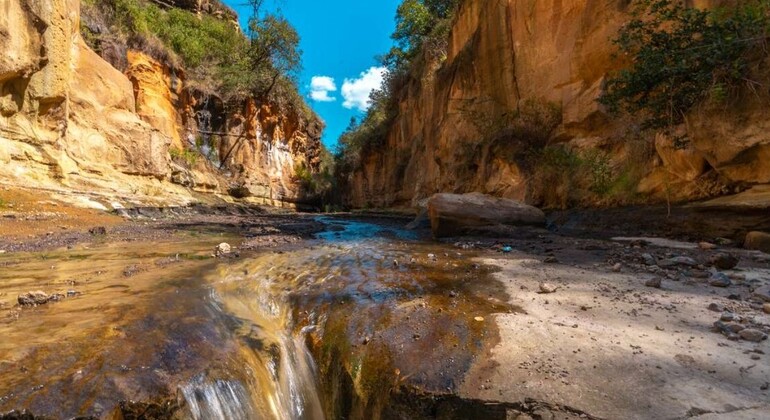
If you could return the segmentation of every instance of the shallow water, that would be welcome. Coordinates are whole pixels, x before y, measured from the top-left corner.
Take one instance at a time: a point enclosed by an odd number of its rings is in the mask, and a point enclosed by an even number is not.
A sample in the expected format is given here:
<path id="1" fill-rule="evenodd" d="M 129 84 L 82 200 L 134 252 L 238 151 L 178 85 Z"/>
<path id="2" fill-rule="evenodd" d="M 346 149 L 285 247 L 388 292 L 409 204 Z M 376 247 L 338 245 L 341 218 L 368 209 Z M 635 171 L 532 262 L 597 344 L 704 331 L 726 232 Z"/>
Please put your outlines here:
<path id="1" fill-rule="evenodd" d="M 81 415 L 105 416 L 121 401 L 180 401 L 182 417 L 197 419 L 319 419 L 344 414 L 361 416 L 374 410 L 391 388 L 405 384 L 436 391 L 454 390 L 475 356 L 494 335 L 489 322 L 490 313 L 511 310 L 500 296 L 500 289 L 486 277 L 488 270 L 472 263 L 473 254 L 420 239 L 413 232 L 360 221 L 320 219 L 330 227 L 315 239 L 283 250 L 259 252 L 236 259 L 218 260 L 208 257 L 216 243 L 229 239 L 214 235 L 149 243 L 105 244 L 88 249 L 0 257 L 0 378 L 0 412 L 25 408 L 37 414 L 66 418 Z M 76 290 L 79 295 L 33 308 L 14 308 L 17 294 L 39 289 L 49 293 Z"/>

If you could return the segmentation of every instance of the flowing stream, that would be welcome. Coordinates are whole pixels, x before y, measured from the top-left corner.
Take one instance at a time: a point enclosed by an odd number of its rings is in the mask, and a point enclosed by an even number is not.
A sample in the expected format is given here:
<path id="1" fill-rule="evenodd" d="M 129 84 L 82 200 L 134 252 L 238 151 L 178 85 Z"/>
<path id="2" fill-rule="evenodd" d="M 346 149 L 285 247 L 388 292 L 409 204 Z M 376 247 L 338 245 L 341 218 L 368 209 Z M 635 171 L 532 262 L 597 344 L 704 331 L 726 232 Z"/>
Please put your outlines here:
<path id="1" fill-rule="evenodd" d="M 192 419 L 320 419 L 344 416 L 360 417 L 384 409 L 383 394 L 406 383 L 431 391 L 452 391 L 487 338 L 487 317 L 493 312 L 512 309 L 493 296 L 500 294 L 470 257 L 451 247 L 422 240 L 411 232 L 361 221 L 321 219 L 329 227 L 314 240 L 232 259 L 216 260 L 208 257 L 215 243 L 239 239 L 218 235 L 204 235 L 155 243 L 105 244 L 88 249 L 0 257 L 0 334 L 0 413 L 13 409 L 29 409 L 37 414 L 62 418 L 109 415 L 119 401 L 141 401 L 154 403 L 153 409 Z M 13 306 L 16 294 L 39 289 L 49 292 L 72 289 L 77 295 L 33 308 Z"/>

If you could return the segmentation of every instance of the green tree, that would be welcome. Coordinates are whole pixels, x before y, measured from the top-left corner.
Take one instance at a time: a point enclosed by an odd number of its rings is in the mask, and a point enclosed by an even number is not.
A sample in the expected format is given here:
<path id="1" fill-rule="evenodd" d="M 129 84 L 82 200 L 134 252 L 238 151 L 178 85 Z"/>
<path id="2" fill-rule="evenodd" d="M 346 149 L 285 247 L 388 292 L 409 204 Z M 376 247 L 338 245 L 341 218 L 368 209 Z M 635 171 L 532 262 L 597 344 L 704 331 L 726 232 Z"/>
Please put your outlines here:
<path id="1" fill-rule="evenodd" d="M 396 16 L 396 29 L 392 35 L 395 45 L 383 59 L 384 63 L 392 69 L 407 66 L 410 61 L 429 39 L 434 39 L 445 41 L 448 34 L 449 27 L 448 22 L 452 17 L 459 3 L 459 0 L 404 0 L 397 9 Z"/>
<path id="2" fill-rule="evenodd" d="M 615 112 L 640 113 L 645 116 L 645 127 L 663 127 L 681 123 L 688 112 L 697 104 L 708 98 L 723 99 L 742 85 L 755 83 L 750 80 L 751 65 L 766 58 L 765 44 L 768 39 L 770 0 L 750 0 L 736 7 L 713 10 L 705 10 L 686 6 L 681 0 L 636 0 L 630 22 L 623 26 L 614 42 L 622 55 L 631 59 L 631 66 L 613 75 L 607 80 L 605 92 L 599 101 Z"/>

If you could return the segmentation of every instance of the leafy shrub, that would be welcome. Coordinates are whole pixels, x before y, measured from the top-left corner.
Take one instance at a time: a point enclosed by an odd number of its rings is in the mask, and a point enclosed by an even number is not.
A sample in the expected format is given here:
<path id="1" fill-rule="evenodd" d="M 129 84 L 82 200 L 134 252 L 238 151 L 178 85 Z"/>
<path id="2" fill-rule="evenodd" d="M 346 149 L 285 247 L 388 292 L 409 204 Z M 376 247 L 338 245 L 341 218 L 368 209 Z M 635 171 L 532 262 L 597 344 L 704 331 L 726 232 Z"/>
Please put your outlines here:
<path id="1" fill-rule="evenodd" d="M 197 160 L 200 155 L 196 150 L 186 149 L 181 150 L 175 147 L 169 148 L 169 153 L 171 157 L 175 162 L 189 166 L 194 166 L 197 162 Z"/>
<path id="2" fill-rule="evenodd" d="M 605 94 L 599 100 L 613 112 L 624 111 L 646 115 L 645 127 L 661 127 L 679 124 L 695 105 L 709 98 L 722 101 L 743 85 L 757 85 L 750 78 L 752 65 L 767 57 L 766 45 L 770 26 L 770 2 L 766 0 L 748 0 L 738 6 L 713 10 L 705 10 L 686 6 L 683 0 L 635 0 L 630 22 L 623 26 L 614 42 L 622 55 L 631 59 L 631 66 L 608 78 Z"/>

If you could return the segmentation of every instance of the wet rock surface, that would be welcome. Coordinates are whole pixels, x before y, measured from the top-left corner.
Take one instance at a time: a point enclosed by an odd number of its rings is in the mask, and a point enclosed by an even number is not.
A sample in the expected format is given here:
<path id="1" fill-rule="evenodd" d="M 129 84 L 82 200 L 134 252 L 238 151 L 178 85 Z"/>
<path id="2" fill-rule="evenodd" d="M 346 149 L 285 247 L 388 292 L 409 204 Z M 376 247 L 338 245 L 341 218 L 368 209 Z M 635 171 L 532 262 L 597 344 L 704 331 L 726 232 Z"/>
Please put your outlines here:
<path id="1" fill-rule="evenodd" d="M 398 418 L 512 418 L 679 418 L 694 413 L 725 418 L 766 406 L 768 366 L 764 365 L 770 325 L 763 296 L 770 283 L 770 262 L 721 243 L 717 248 L 646 238 L 618 241 L 561 236 L 545 229 L 517 228 L 497 232 L 498 237 L 473 237 L 408 245 L 430 232 L 402 233 L 403 219 L 376 219 L 376 245 L 357 246 L 344 218 L 317 219 L 288 215 L 185 216 L 146 221 L 133 233 L 157 230 L 178 246 L 155 244 L 148 248 L 117 229 L 108 234 L 126 257 L 99 269 L 91 242 L 81 242 L 62 254 L 45 254 L 35 264 L 43 275 L 19 276 L 31 262 L 14 253 L 0 256 L 0 266 L 17 272 L 13 279 L 51 278 L 50 273 L 65 273 L 53 280 L 62 286 L 46 287 L 27 279 L 14 291 L 0 288 L 0 329 L 6 335 L 47 327 L 27 353 L 0 346 L 0 374 L 8 385 L 0 386 L 0 412 L 28 407 L 45 416 L 69 383 L 106 383 L 104 378 L 121 378 L 103 388 L 101 417 L 122 401 L 152 401 L 190 383 L 190 378 L 209 370 L 211 380 L 239 377 L 226 363 L 244 344 L 263 360 L 284 360 L 265 331 L 267 324 L 242 311 L 266 293 L 247 291 L 245 279 L 260 279 L 288 296 L 296 332 L 304 331 L 320 373 L 324 412 L 347 413 L 386 407 Z M 58 346 L 75 315 L 82 326 L 97 318 L 103 330 L 88 330 L 90 352 L 110 355 L 104 373 L 78 361 L 78 339 L 69 338 L 67 348 Z M 83 297 L 27 310 L 13 305 L 13 297 L 39 289 L 49 293 L 83 292 Z M 213 295 L 224 309 L 226 330 L 210 329 L 211 307 L 203 303 Z M 205 382 L 192 388 L 191 395 L 223 395 L 240 390 L 224 383 L 209 389 Z M 212 258 L 214 248 L 225 241 L 247 258 Z M 200 285 L 200 272 L 215 273 L 215 295 Z M 726 252 L 739 260 L 731 269 L 719 268 L 714 260 Z M 338 242 L 329 250 L 312 238 L 322 230 L 324 239 Z M 137 404 L 138 410 L 157 410 L 161 419 L 165 408 Z M 714 276 L 731 282 L 723 288 L 711 284 Z M 130 265 L 142 268 L 128 278 L 122 273 Z M 74 397 L 60 406 L 74 414 Z M 79 276 L 68 267 L 90 267 Z M 312 277 L 331 267 L 330 277 Z M 662 288 L 644 286 L 657 278 Z M 735 410 L 725 410 L 722 401 L 729 401 Z M 191 408 L 181 404 L 176 416 Z M 34 366 L 48 366 L 44 373 Z"/>

